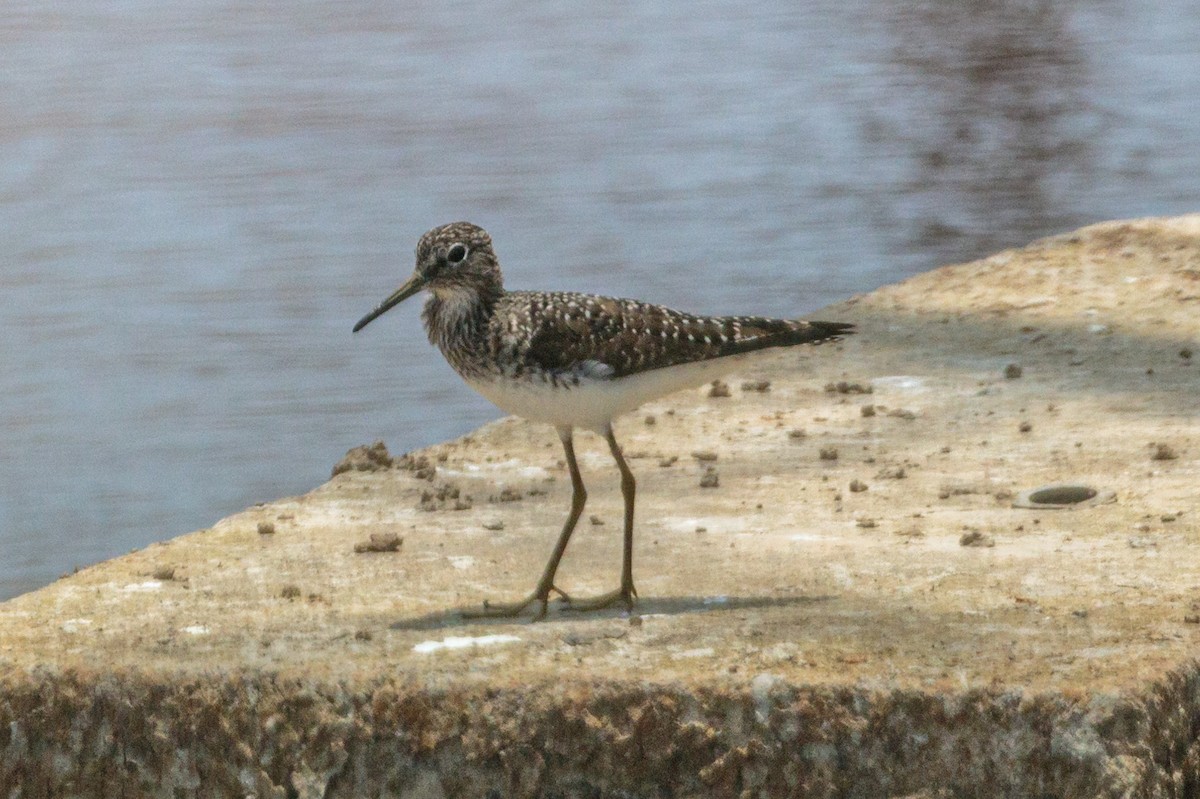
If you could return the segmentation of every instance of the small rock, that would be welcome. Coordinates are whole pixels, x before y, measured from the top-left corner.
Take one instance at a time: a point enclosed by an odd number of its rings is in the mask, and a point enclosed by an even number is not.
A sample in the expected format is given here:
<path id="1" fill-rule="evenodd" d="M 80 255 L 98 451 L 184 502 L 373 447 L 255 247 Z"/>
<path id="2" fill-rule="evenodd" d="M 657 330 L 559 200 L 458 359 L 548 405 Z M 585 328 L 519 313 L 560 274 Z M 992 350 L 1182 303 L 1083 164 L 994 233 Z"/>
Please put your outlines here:
<path id="1" fill-rule="evenodd" d="M 720 380 L 714 380 L 712 383 L 707 396 L 710 398 L 726 398 L 731 396 L 730 388 L 727 384 Z"/>
<path id="2" fill-rule="evenodd" d="M 421 510 L 427 512 L 434 512 L 450 508 L 454 510 L 464 510 L 472 507 L 472 499 L 468 496 L 461 496 L 458 488 L 450 484 L 445 484 L 433 490 L 423 490 L 417 507 Z"/>
<path id="3" fill-rule="evenodd" d="M 864 492 L 868 490 L 868 485 L 857 479 L 853 479 L 849 485 L 849 490 L 854 493 Z"/>
<path id="4" fill-rule="evenodd" d="M 152 575 L 153 579 L 163 581 L 173 581 L 175 577 L 176 566 L 159 566 L 153 571 Z"/>
<path id="5" fill-rule="evenodd" d="M 718 457 L 717 453 L 709 451 L 696 451 L 692 453 L 692 457 L 701 462 L 707 462 L 716 461 Z"/>
<path id="6" fill-rule="evenodd" d="M 501 531 L 505 528 L 503 521 L 494 521 L 490 522 L 486 522 L 482 525 L 485 530 L 494 531 Z"/>
<path id="7" fill-rule="evenodd" d="M 711 466 L 707 466 L 705 472 L 700 479 L 699 486 L 703 488 L 715 488 L 719 486 L 719 476 L 717 470 Z"/>
<path id="8" fill-rule="evenodd" d="M 887 415 L 890 417 L 900 418 L 906 420 L 913 420 L 917 417 L 916 413 L 910 410 L 902 408 L 898 408 L 888 411 Z"/>
<path id="9" fill-rule="evenodd" d="M 368 541 L 356 543 L 353 550 L 357 553 L 384 552 L 396 552 L 404 541 L 397 533 L 372 533 Z"/>
<path id="10" fill-rule="evenodd" d="M 1160 518 L 1162 522 L 1167 523 L 1176 521 L 1178 517 L 1177 514 L 1172 513 L 1168 514 L 1163 514 Z"/>
<path id="11" fill-rule="evenodd" d="M 1200 615 L 1194 614 L 1184 615 L 1184 623 L 1191 624 L 1200 624 Z"/>
<path id="12" fill-rule="evenodd" d="M 1021 378 L 1023 374 L 1023 370 L 1021 366 L 1014 363 L 1010 363 L 1005 367 L 1004 376 L 1007 379 L 1016 379 Z"/>
<path id="13" fill-rule="evenodd" d="M 350 449 L 343 458 L 333 467 L 331 477 L 347 471 L 376 471 L 390 468 L 394 462 L 383 441 L 377 441 L 370 445 L 364 445 Z"/>
<path id="14" fill-rule="evenodd" d="M 872 529 L 877 527 L 877 522 L 871 518 L 862 518 L 857 520 L 856 519 L 856 524 L 859 528 L 866 529 Z"/>
<path id="15" fill-rule="evenodd" d="M 1021 422 L 1018 427 L 1019 432 L 1024 433 L 1031 432 L 1033 428 L 1032 423 L 1026 420 Z"/>
<path id="16" fill-rule="evenodd" d="M 1152 450 L 1151 455 L 1151 460 L 1173 460 L 1178 458 L 1178 454 L 1169 444 L 1163 443 L 1151 443 Z"/>
<path id="17" fill-rule="evenodd" d="M 754 392 L 763 393 L 769 391 L 771 384 L 769 380 L 755 380 L 751 381 L 744 381 L 741 385 L 741 390 L 745 392 Z"/>
<path id="18" fill-rule="evenodd" d="M 646 415 L 644 419 L 645 426 L 654 426 L 656 423 L 656 418 L 652 415 Z"/>
<path id="19" fill-rule="evenodd" d="M 823 389 L 828 393 L 853 394 L 873 394 L 873 386 L 857 382 L 839 381 L 827 383 Z"/>
<path id="20" fill-rule="evenodd" d="M 1190 360 L 1193 356 L 1193 351 L 1189 348 L 1183 348 L 1178 353 L 1180 358 L 1184 360 Z"/>
<path id="21" fill-rule="evenodd" d="M 411 472 L 418 479 L 432 481 L 436 475 L 437 469 L 436 465 L 430 461 L 426 455 L 413 455 L 405 454 L 393 462 L 395 466 Z M 444 453 L 437 458 L 443 462 L 447 459 Z"/>
<path id="22" fill-rule="evenodd" d="M 373 639 L 373 634 L 368 630 L 357 630 L 354 636 L 355 640 L 364 641 L 369 641 Z"/>
<path id="23" fill-rule="evenodd" d="M 270 521 L 260 521 L 257 525 L 257 533 L 260 535 L 271 535 L 275 534 L 276 530 L 274 523 Z"/>
<path id="24" fill-rule="evenodd" d="M 907 477 L 906 469 L 902 466 L 896 467 L 885 467 L 876 473 L 876 479 L 903 479 Z"/>
<path id="25" fill-rule="evenodd" d="M 821 460 L 834 461 L 839 458 L 837 447 L 824 447 L 819 450 L 819 457 Z"/>
<path id="26" fill-rule="evenodd" d="M 504 487 L 498 495 L 489 496 L 489 501 L 495 503 L 503 503 L 519 501 L 524 498 L 523 493 L 511 487 Z"/>
<path id="27" fill-rule="evenodd" d="M 600 526 L 605 524 L 604 520 L 598 516 L 593 514 L 589 518 L 590 523 L 595 526 Z"/>
<path id="28" fill-rule="evenodd" d="M 806 430 L 799 428 L 795 428 L 788 431 L 788 438 L 795 440 L 804 439 L 807 435 Z"/>
<path id="29" fill-rule="evenodd" d="M 286 584 L 281 591 L 280 596 L 285 599 L 295 599 L 301 597 L 301 592 L 298 586 L 291 584 Z"/>
<path id="30" fill-rule="evenodd" d="M 876 416 L 876 407 L 872 404 L 869 404 L 861 406 L 860 411 L 862 417 L 867 418 Z"/>
<path id="31" fill-rule="evenodd" d="M 960 538 L 959 542 L 961 546 L 968 547 L 994 547 L 995 543 L 992 537 L 978 530 L 973 529 L 964 533 Z"/>
<path id="32" fill-rule="evenodd" d="M 678 460 L 678 456 L 670 456 L 659 459 L 658 466 L 664 468 L 669 467 L 675 464 Z"/>

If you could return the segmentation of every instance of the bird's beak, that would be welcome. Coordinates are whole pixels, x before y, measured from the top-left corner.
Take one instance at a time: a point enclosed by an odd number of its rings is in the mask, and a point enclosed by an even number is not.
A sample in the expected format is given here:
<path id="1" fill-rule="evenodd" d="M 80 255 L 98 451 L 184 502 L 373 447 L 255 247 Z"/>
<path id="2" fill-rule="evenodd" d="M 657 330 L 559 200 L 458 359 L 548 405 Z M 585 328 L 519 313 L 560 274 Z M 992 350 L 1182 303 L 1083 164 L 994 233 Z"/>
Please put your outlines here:
<path id="1" fill-rule="evenodd" d="M 353 332 L 357 332 L 376 318 L 404 300 L 419 292 L 424 286 L 427 278 L 416 272 L 406 282 L 354 325 Z"/>

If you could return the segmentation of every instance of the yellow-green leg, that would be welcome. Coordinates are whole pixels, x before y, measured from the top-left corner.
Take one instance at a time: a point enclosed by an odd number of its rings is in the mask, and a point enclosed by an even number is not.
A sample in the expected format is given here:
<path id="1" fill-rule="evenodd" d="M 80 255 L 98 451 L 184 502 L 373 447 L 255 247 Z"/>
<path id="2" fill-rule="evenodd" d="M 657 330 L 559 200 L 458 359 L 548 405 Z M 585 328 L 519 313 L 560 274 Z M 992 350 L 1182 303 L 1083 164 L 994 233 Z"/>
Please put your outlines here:
<path id="1" fill-rule="evenodd" d="M 621 484 L 624 503 L 624 542 L 622 572 L 620 587 L 614 591 L 592 598 L 580 600 L 568 600 L 568 610 L 583 611 L 602 609 L 618 604 L 623 604 L 628 611 L 632 611 L 637 594 L 632 576 L 633 536 L 634 509 L 636 489 L 636 481 L 616 440 L 610 424 L 605 431 L 605 436 L 612 454 L 621 473 Z"/>
<path id="2" fill-rule="evenodd" d="M 573 430 L 569 427 L 559 427 L 558 432 L 563 444 L 573 488 L 571 509 L 551 556 L 534 591 L 527 598 L 511 603 L 492 603 L 485 601 L 482 609 L 462 612 L 464 618 L 490 618 L 513 617 L 521 614 L 528 607 L 535 604 L 540 605 L 533 619 L 538 620 L 546 617 L 550 593 L 556 593 L 569 602 L 569 597 L 554 584 L 555 574 L 587 499 L 587 495 L 578 466 L 573 445 Z"/>

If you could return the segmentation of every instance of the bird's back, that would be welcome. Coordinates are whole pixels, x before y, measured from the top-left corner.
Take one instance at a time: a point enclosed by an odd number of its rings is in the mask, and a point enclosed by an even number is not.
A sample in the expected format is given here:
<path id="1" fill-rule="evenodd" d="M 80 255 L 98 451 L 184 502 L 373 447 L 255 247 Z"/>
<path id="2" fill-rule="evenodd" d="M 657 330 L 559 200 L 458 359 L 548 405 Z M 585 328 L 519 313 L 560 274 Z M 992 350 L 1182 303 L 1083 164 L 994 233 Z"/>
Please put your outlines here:
<path id="1" fill-rule="evenodd" d="M 487 332 L 489 351 L 520 360 L 526 369 L 568 373 L 586 364 L 610 378 L 621 378 L 642 372 L 722 358 L 768 348 L 827 342 L 852 333 L 853 324 L 779 319 L 749 316 L 699 316 L 640 301 L 574 293 L 507 292 L 495 305 Z"/>

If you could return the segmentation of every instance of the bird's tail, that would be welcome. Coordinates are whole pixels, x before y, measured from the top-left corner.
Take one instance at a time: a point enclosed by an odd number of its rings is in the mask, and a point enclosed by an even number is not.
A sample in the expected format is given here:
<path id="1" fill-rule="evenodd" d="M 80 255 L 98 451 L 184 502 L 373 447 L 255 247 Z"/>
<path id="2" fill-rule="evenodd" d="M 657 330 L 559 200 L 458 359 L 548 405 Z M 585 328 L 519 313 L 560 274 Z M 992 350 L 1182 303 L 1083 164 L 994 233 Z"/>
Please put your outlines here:
<path id="1" fill-rule="evenodd" d="M 739 354 L 763 349 L 808 344 L 819 344 L 839 340 L 856 332 L 852 323 L 799 320 L 787 320 L 751 317 L 738 317 L 736 326 L 730 325 L 736 332 L 723 346 L 721 356 Z"/>

